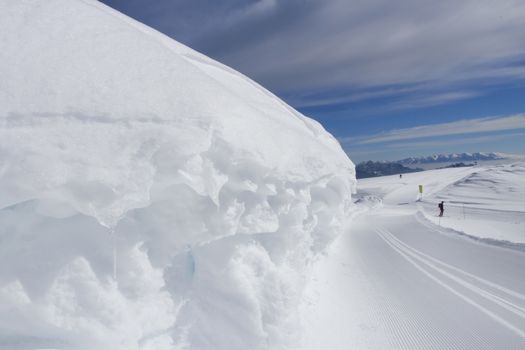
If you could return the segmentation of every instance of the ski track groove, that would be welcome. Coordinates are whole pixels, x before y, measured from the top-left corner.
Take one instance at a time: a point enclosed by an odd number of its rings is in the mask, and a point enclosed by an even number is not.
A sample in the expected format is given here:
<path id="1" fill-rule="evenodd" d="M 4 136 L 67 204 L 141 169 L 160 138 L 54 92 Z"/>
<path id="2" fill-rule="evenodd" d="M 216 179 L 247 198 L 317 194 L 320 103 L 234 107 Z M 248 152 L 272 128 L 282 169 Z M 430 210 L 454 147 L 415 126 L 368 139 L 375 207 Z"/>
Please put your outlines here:
<path id="1" fill-rule="evenodd" d="M 516 326 L 506 320 L 499 315 L 489 310 L 472 299 L 460 292 L 449 284 L 438 278 L 436 274 L 425 270 L 414 260 L 417 260 L 421 263 L 426 265 L 432 269 L 455 281 L 459 284 L 492 302 L 510 311 L 513 309 L 497 299 L 492 297 L 492 294 L 485 291 L 480 288 L 473 286 L 469 283 L 437 267 L 427 260 L 431 260 L 424 258 L 411 251 L 406 247 L 396 242 L 398 239 L 389 232 L 383 229 L 377 229 L 376 232 L 388 245 L 402 256 L 418 270 L 455 295 L 476 308 L 483 313 L 488 316 L 496 322 L 505 327 L 516 334 L 520 337 L 525 339 L 525 332 Z"/>
<path id="2" fill-rule="evenodd" d="M 406 323 L 404 319 L 399 319 L 400 312 L 398 312 L 399 307 L 397 305 L 392 299 L 389 293 L 383 293 L 383 297 L 378 305 L 380 311 L 379 313 L 384 320 L 385 320 L 384 324 L 389 332 L 393 337 L 389 341 L 393 347 L 393 348 L 408 349 L 410 348 L 406 338 L 405 334 L 411 334 L 407 330 Z"/>
<path id="3" fill-rule="evenodd" d="M 388 338 L 389 348 L 394 349 L 421 349 L 420 346 L 415 347 L 415 338 L 413 335 L 412 329 L 408 326 L 408 318 L 405 311 L 389 293 L 385 293 L 385 290 L 383 286 L 377 286 L 377 281 L 365 275 L 375 290 L 378 290 L 381 297 L 375 304 L 376 308 L 377 319 L 382 321 L 379 323 L 391 337 Z M 365 269 L 367 265 L 367 260 L 359 255 L 363 254 L 358 249 L 357 254 L 360 258 L 360 263 Z"/>
<path id="4" fill-rule="evenodd" d="M 461 340 L 462 345 L 457 344 L 458 349 L 465 349 L 469 348 L 476 349 L 480 349 L 487 348 L 487 344 L 493 340 L 486 339 L 485 334 L 481 334 L 474 332 L 469 332 L 476 336 L 472 339 L 469 339 L 469 343 L 463 343 L 466 338 L 462 338 L 456 339 L 456 342 Z M 411 248 L 403 242 L 386 230 L 383 229 L 383 233 L 387 235 L 400 242 L 409 248 Z M 495 349 L 499 345 L 492 342 L 492 346 L 488 347 L 488 349 Z M 428 268 L 437 269 L 430 264 L 423 262 Z M 472 341 L 474 338 L 478 346 L 473 346 Z M 454 278 L 452 278 L 446 274 L 444 274 L 447 278 L 454 280 Z M 425 270 L 420 264 L 419 266 L 421 269 L 418 268 L 418 270 Z M 421 261 L 423 259 L 417 259 Z M 462 284 L 456 281 L 460 285 Z M 385 237 L 384 239 L 389 239 Z M 436 277 L 438 280 L 440 279 Z M 447 289 L 449 288 L 444 287 Z M 455 288 L 450 287 L 453 289 Z M 470 302 L 467 303 L 471 304 Z"/>
<path id="5" fill-rule="evenodd" d="M 433 275 L 429 273 L 416 263 L 409 257 L 389 242 L 388 242 L 386 238 L 382 237 L 385 241 L 393 250 L 397 252 L 418 270 L 429 277 L 432 280 L 441 285 L 446 289 L 450 291 L 454 294 L 459 296 L 457 292 L 453 289 L 444 283 Z M 487 347 L 487 342 L 480 339 L 478 334 L 476 339 L 481 346 L 473 348 L 476 349 L 482 349 Z M 460 347 L 457 349 L 463 349 L 472 348 L 469 346 L 464 347 Z M 489 349 L 495 349 L 494 345 L 487 348 Z M 456 344 L 453 346 L 460 346 L 456 343 L 452 342 L 452 344 Z M 450 339 L 449 335 L 446 339 Z M 377 234 L 381 235 L 378 231 Z M 460 297 L 465 300 L 461 295 Z M 471 303 L 467 301 L 469 304 Z"/>
<path id="6" fill-rule="evenodd" d="M 386 303 L 387 307 L 384 306 L 382 300 L 372 303 L 368 303 L 373 307 L 372 318 L 372 322 L 391 334 L 395 334 L 397 330 L 392 324 L 389 320 L 392 312 L 388 306 L 390 304 Z M 377 283 L 371 278 L 365 274 L 362 273 L 367 265 L 366 260 L 361 256 L 361 252 L 358 250 L 353 253 L 357 256 L 358 270 L 362 275 L 361 276 L 367 280 L 369 288 L 376 291 L 381 289 L 377 287 Z M 370 295 L 378 295 L 378 293 L 370 293 Z M 391 341 L 389 340 L 390 345 L 392 345 Z"/>
<path id="7" fill-rule="evenodd" d="M 517 305 L 501 297 L 474 285 L 466 280 L 457 277 L 447 272 L 432 265 L 432 268 L 467 288 L 481 295 L 520 317 L 525 319 L 525 308 Z M 408 245 L 400 240 L 388 231 L 383 229 L 384 233 L 390 236 L 394 240 L 415 254 L 425 258 L 421 260 L 427 259 L 427 265 L 429 260 L 435 263 L 453 270 L 472 278 L 482 283 L 506 293 L 515 296 L 517 295 L 522 296 L 521 294 L 500 286 L 496 284 L 476 276 L 458 268 L 434 258 Z"/>
<path id="8" fill-rule="evenodd" d="M 409 312 L 413 316 L 408 318 L 409 323 L 411 323 L 412 327 L 418 334 L 414 337 L 416 341 L 415 344 L 416 345 L 415 349 L 429 349 L 431 350 L 439 348 L 440 341 L 437 336 L 434 332 L 430 332 L 431 327 L 427 327 L 426 321 L 422 318 L 422 314 L 418 312 Z"/>
<path id="9" fill-rule="evenodd" d="M 392 337 L 388 342 L 392 345 L 388 348 L 397 349 L 419 349 L 438 350 L 443 348 L 443 343 L 447 343 L 447 348 L 451 350 L 457 350 L 466 349 L 466 347 L 458 345 L 453 341 L 431 331 L 432 329 L 424 318 L 422 314 L 409 308 L 388 293 L 383 292 L 381 300 L 376 303 L 379 312 L 375 311 L 383 321 L 382 324 Z M 367 266 L 365 261 L 363 266 Z M 373 279 L 368 280 L 373 283 Z"/>
<path id="10" fill-rule="evenodd" d="M 405 307 L 400 307 L 396 301 L 388 294 L 386 305 L 391 307 L 394 306 L 394 312 L 388 314 L 388 325 L 390 329 L 394 330 L 395 336 L 392 343 L 393 347 L 391 348 L 402 349 L 434 349 L 433 342 L 427 342 L 427 344 L 423 344 L 424 339 L 422 339 L 419 331 L 419 327 L 414 327 L 413 323 L 410 320 L 414 318 L 411 312 L 408 312 Z M 419 315 L 415 314 L 418 320 L 417 324 L 421 324 Z M 396 315 L 395 319 L 391 315 Z M 408 325 L 409 322 L 411 323 L 409 328 Z"/>
<path id="11" fill-rule="evenodd" d="M 411 327 L 404 327 L 403 331 L 404 334 L 399 335 L 400 338 L 405 338 L 404 346 L 398 348 L 403 349 L 418 349 L 439 350 L 444 348 L 444 344 L 446 344 L 446 348 L 452 350 L 463 350 L 469 348 L 469 344 L 464 343 L 464 339 L 457 339 L 453 338 L 448 330 L 442 334 L 431 331 L 432 328 L 428 321 L 424 320 L 424 315 L 419 312 L 414 312 L 413 310 L 407 311 L 406 308 L 398 308 L 397 315 L 407 315 L 410 317 L 403 317 L 403 322 L 410 324 Z M 392 322 L 392 326 L 395 328 L 399 321 L 395 322 Z M 484 346 L 480 344 L 476 349 L 480 349 Z M 391 306 L 396 304 L 390 301 Z"/>
<path id="12" fill-rule="evenodd" d="M 508 288 L 487 280 L 483 278 L 451 265 L 430 256 L 420 251 L 417 251 L 418 253 L 439 264 L 450 269 L 460 273 L 488 286 L 498 290 L 510 296 L 521 300 L 525 302 L 525 295 Z M 444 232 L 437 228 L 433 227 L 432 223 L 428 223 L 423 221 L 416 216 L 416 220 L 423 225 L 433 231 L 445 235 L 449 235 L 449 232 Z M 525 312 L 525 307 L 520 307 L 521 310 Z M 403 244 L 407 244 L 403 242 Z M 414 249 L 413 247 L 410 248 Z"/>

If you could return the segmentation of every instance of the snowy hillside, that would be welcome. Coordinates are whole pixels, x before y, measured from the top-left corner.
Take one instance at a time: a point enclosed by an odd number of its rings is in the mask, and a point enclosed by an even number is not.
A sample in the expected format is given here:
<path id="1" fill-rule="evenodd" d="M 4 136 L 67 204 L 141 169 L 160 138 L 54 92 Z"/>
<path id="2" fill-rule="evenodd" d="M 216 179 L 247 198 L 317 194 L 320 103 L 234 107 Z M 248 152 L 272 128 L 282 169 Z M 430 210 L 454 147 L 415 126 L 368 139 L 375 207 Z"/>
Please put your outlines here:
<path id="1" fill-rule="evenodd" d="M 385 205 L 402 205 L 415 204 L 415 200 L 419 198 L 418 185 L 423 185 L 423 198 L 417 202 L 420 217 L 463 234 L 482 239 L 490 239 L 495 241 L 525 244 L 525 232 L 523 228 L 525 221 L 525 211 L 523 206 L 525 194 L 525 162 L 493 166 L 484 166 L 433 170 L 410 174 L 405 174 L 401 180 L 398 176 L 387 176 L 375 179 L 364 179 L 359 181 L 359 195 L 380 197 Z M 445 217 L 440 219 L 436 216 L 438 212 L 437 203 L 445 201 Z"/>
<path id="2" fill-rule="evenodd" d="M 352 207 L 351 195 L 355 184 L 354 167 L 335 139 L 316 122 L 303 116 L 246 77 L 93 0 L 3 1 L 0 3 L 0 283 L 0 349 L 58 348 L 63 349 L 282 349 L 297 343 L 297 308 L 311 260 L 339 234 Z"/>
<path id="3" fill-rule="evenodd" d="M 328 252 L 319 263 L 307 286 L 306 297 L 301 309 L 305 332 L 302 350 L 393 349 L 413 350 L 428 349 L 525 349 L 525 231 L 525 211 L 523 206 L 525 193 L 525 162 L 507 165 L 457 168 L 426 171 L 398 176 L 388 176 L 358 180 L 357 190 L 358 206 L 367 210 L 352 222 L 351 227 L 332 244 Z M 444 217 L 438 217 L 437 203 L 445 200 Z M 418 185 L 423 185 L 423 199 L 419 200 Z"/>
<path id="4" fill-rule="evenodd" d="M 449 185 L 441 191 L 437 192 L 428 200 L 423 203 L 427 218 L 435 223 L 439 223 L 443 226 L 465 234 L 483 239 L 491 240 L 496 244 L 512 244 L 519 243 L 525 251 L 525 162 L 504 165 L 478 168 L 471 174 Z M 447 216 L 441 222 L 433 215 L 435 211 L 432 204 L 442 200 L 446 202 L 448 207 Z"/>

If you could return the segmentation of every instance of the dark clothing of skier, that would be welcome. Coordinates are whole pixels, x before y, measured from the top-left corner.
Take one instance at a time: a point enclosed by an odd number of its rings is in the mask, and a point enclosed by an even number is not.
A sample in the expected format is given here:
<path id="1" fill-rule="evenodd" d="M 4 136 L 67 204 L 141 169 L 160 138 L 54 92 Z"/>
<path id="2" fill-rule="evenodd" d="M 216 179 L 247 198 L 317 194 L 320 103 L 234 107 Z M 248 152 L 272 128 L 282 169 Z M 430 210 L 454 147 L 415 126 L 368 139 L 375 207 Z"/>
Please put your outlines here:
<path id="1" fill-rule="evenodd" d="M 440 212 L 439 216 L 442 217 L 444 212 L 444 203 L 442 200 L 442 202 L 438 204 L 438 209 L 439 207 Z"/>

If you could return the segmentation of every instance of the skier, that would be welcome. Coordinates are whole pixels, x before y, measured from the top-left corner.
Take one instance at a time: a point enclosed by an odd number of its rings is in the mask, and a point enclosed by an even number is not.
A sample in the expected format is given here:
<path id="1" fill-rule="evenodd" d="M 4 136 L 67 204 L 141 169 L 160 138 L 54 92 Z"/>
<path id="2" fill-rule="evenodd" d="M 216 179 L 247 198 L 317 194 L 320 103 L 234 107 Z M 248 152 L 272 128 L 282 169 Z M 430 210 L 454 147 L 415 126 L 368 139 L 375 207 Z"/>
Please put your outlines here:
<path id="1" fill-rule="evenodd" d="M 402 174 L 399 174 L 399 178 L 401 179 L 402 178 Z"/>
<path id="2" fill-rule="evenodd" d="M 440 211 L 439 217 L 442 217 L 444 212 L 444 201 L 442 201 L 442 202 L 438 204 L 438 207 Z"/>

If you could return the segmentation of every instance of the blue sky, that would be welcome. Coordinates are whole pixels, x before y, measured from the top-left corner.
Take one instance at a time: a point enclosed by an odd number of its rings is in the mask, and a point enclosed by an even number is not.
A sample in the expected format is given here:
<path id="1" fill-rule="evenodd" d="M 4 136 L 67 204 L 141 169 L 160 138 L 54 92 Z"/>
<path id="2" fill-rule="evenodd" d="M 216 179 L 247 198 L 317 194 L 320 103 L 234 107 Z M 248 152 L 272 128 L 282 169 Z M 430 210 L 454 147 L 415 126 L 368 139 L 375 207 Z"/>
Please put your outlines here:
<path id="1" fill-rule="evenodd" d="M 338 139 L 353 160 L 393 160 L 406 157 L 437 153 L 491 151 L 525 154 L 525 0 L 397 0 L 161 0 L 103 0 L 102 2 L 251 77 L 305 114 L 318 120 Z"/>

